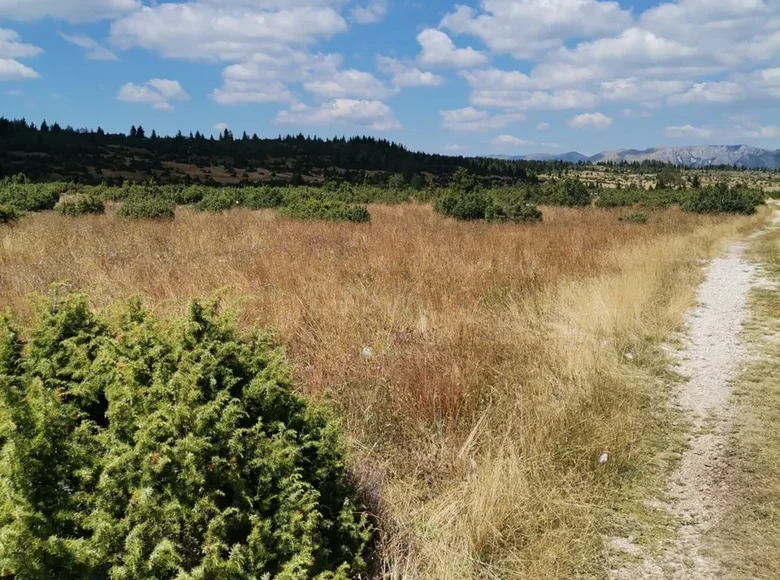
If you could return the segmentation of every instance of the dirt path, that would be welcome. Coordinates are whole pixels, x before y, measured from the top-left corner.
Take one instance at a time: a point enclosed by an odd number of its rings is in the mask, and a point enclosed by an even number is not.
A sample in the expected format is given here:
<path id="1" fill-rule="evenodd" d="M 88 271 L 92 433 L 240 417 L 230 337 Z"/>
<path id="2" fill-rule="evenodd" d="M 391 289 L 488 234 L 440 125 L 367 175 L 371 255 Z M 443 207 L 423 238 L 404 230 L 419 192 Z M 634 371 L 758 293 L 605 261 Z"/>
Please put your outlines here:
<path id="1" fill-rule="evenodd" d="M 741 370 L 748 355 L 740 337 L 747 312 L 747 303 L 750 289 L 759 282 L 756 266 L 744 258 L 745 242 L 731 244 L 726 253 L 709 264 L 705 280 L 698 290 L 696 307 L 689 313 L 687 321 L 687 341 L 679 356 L 678 373 L 690 379 L 678 387 L 675 394 L 676 403 L 688 416 L 692 423 L 688 445 L 669 483 L 670 500 L 657 507 L 669 511 L 680 523 L 679 532 L 673 544 L 659 556 L 651 555 L 627 538 L 611 538 L 612 550 L 630 554 L 635 562 L 613 570 L 612 580 L 670 579 L 675 580 L 713 580 L 722 577 L 721 562 L 705 548 L 705 536 L 725 510 L 727 461 L 724 453 L 735 415 L 731 399 L 731 382 Z"/>

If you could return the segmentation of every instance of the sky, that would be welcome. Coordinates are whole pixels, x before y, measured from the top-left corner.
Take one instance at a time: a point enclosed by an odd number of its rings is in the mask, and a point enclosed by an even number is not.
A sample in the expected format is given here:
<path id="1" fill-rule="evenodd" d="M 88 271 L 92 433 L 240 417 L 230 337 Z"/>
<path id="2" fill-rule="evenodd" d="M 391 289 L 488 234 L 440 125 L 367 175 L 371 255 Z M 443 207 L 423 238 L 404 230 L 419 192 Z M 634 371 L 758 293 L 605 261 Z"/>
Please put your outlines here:
<path id="1" fill-rule="evenodd" d="M 459 155 L 515 155 L 576 150 L 586 154 L 617 148 L 743 143 L 780 150 L 780 0 L 476 0 L 103 0 L 0 0 L 0 116 L 121 132 L 136 124 L 164 135 L 197 130 L 212 135 L 228 126 L 238 136 L 244 131 L 264 137 L 300 133 L 323 136 L 374 135 L 404 144 L 411 149 Z"/>

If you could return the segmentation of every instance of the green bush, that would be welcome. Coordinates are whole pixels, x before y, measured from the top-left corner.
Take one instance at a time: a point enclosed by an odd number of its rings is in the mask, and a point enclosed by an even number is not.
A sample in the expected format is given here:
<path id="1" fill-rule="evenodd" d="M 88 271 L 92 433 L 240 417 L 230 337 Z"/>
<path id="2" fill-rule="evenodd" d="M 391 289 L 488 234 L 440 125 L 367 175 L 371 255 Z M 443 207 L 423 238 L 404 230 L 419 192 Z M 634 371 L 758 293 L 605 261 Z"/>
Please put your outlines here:
<path id="1" fill-rule="evenodd" d="M 260 188 L 250 188 L 245 193 L 243 204 L 246 207 L 253 210 L 269 208 L 275 208 L 281 206 L 284 200 L 282 192 L 278 188 L 272 187 L 262 187 Z"/>
<path id="2" fill-rule="evenodd" d="M 684 210 L 699 213 L 732 213 L 749 215 L 756 212 L 756 207 L 764 202 L 763 192 L 757 190 L 737 188 L 731 188 L 726 184 L 722 183 L 715 186 L 707 187 L 695 190 L 682 205 Z"/>
<path id="3" fill-rule="evenodd" d="M 19 215 L 15 208 L 11 206 L 5 205 L 0 204 L 0 224 L 7 224 L 12 223 L 18 220 Z"/>
<path id="4" fill-rule="evenodd" d="M 283 355 L 260 334 L 244 335 L 237 331 L 232 318 L 219 313 L 215 305 L 192 304 L 186 319 L 177 324 L 163 324 L 145 312 L 137 301 L 107 313 L 91 314 L 85 297 L 67 296 L 45 302 L 28 340 L 8 320 L 0 321 L 0 565 L 1 575 L 21 579 L 236 580 L 265 578 L 339 580 L 358 577 L 365 572 L 364 554 L 371 532 L 361 504 L 347 476 L 343 442 L 337 427 L 323 411 L 294 394 Z"/>
<path id="5" fill-rule="evenodd" d="M 243 190 L 235 188 L 225 188 L 223 189 L 215 189 L 209 190 L 195 207 L 199 211 L 210 211 L 215 212 L 228 211 L 242 205 L 244 201 L 244 194 Z"/>
<path id="6" fill-rule="evenodd" d="M 116 214 L 118 217 L 136 219 L 173 219 L 175 216 L 175 203 L 169 199 L 136 195 L 128 198 L 121 205 Z"/>
<path id="7" fill-rule="evenodd" d="M 591 205 L 591 196 L 589 191 L 585 185 L 578 180 L 571 179 L 567 179 L 562 181 L 552 181 L 545 183 L 543 187 L 536 193 L 539 197 L 536 201 L 543 204 L 550 205 L 577 207 L 583 207 Z"/>
<path id="8" fill-rule="evenodd" d="M 476 189 L 469 191 L 450 189 L 441 195 L 436 201 L 434 207 L 437 212 L 446 217 L 452 217 L 459 220 L 478 220 L 485 219 L 487 210 L 491 206 L 491 202 L 488 196 L 481 190 Z"/>
<path id="9" fill-rule="evenodd" d="M 629 223 L 644 224 L 649 221 L 649 217 L 646 213 L 636 212 L 632 212 L 634 213 L 625 214 L 618 217 L 619 222 Z"/>
<path id="10" fill-rule="evenodd" d="M 364 206 L 352 205 L 337 201 L 329 200 L 308 199 L 294 202 L 288 205 L 282 206 L 278 212 L 281 216 L 290 218 L 308 220 L 343 221 L 358 223 L 370 222 L 371 218 L 370 214 Z"/>
<path id="11" fill-rule="evenodd" d="M 42 184 L 14 183 L 3 180 L 0 184 L 0 204 L 10 206 L 21 212 L 36 212 L 54 209 L 64 188 L 64 184 Z"/>
<path id="12" fill-rule="evenodd" d="M 67 216 L 76 216 L 94 214 L 103 214 L 105 211 L 104 203 L 99 199 L 91 195 L 80 195 L 74 198 L 62 201 L 54 208 L 61 214 Z"/>
<path id="13" fill-rule="evenodd" d="M 486 212 L 485 217 L 486 221 L 500 223 L 504 222 L 525 223 L 536 223 L 541 222 L 543 218 L 542 213 L 534 204 L 521 202 L 504 206 L 493 203 Z"/>

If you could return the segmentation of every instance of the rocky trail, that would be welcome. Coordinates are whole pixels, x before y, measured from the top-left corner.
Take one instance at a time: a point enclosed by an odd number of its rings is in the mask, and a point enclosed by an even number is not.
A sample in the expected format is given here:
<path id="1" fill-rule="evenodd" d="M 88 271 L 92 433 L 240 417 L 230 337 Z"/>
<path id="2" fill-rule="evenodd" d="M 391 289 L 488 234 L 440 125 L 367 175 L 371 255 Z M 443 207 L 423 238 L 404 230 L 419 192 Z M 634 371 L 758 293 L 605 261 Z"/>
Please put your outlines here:
<path id="1" fill-rule="evenodd" d="M 762 283 L 757 266 L 746 259 L 747 241 L 740 241 L 731 244 L 724 253 L 708 266 L 705 279 L 697 291 L 697 306 L 690 312 L 686 321 L 687 332 L 683 347 L 678 354 L 678 363 L 674 370 L 688 379 L 676 388 L 673 401 L 691 421 L 688 444 L 668 484 L 668 499 L 656 506 L 669 512 L 679 524 L 677 535 L 672 544 L 660 555 L 647 553 L 644 547 L 635 545 L 632 538 L 610 538 L 612 551 L 630 555 L 631 564 L 622 564 L 611 572 L 612 580 L 712 580 L 723 577 L 722 561 L 707 548 L 706 535 L 726 511 L 728 498 L 727 487 L 728 459 L 725 452 L 736 414 L 732 397 L 732 382 L 739 374 L 751 356 L 741 338 L 743 324 L 747 315 L 749 293 Z M 780 227 L 780 210 L 778 210 L 770 228 Z"/>

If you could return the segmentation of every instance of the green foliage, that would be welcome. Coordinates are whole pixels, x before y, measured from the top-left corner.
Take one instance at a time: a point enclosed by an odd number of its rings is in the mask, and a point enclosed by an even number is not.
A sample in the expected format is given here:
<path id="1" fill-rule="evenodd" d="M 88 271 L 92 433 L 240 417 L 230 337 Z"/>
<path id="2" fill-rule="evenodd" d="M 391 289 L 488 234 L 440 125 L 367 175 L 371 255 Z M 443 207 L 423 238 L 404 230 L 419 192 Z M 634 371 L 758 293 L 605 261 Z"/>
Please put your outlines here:
<path id="1" fill-rule="evenodd" d="M 19 214 L 14 207 L 6 205 L 0 204 L 0 224 L 7 224 L 12 223 L 18 220 Z"/>
<path id="2" fill-rule="evenodd" d="M 538 198 L 534 201 L 546 205 L 551 205 L 575 207 L 583 207 L 591 205 L 591 196 L 589 191 L 585 185 L 581 181 L 574 179 L 568 179 L 560 181 L 550 181 L 544 184 L 537 194 Z"/>
<path id="3" fill-rule="evenodd" d="M 370 222 L 371 218 L 370 214 L 366 208 L 362 206 L 349 204 L 334 200 L 302 199 L 281 207 L 279 211 L 280 216 L 296 219 L 309 220 L 344 221 L 358 223 Z"/>
<path id="4" fill-rule="evenodd" d="M 212 189 L 207 192 L 195 207 L 200 211 L 211 211 L 215 212 L 226 211 L 239 207 L 243 204 L 244 198 L 244 194 L 242 190 L 234 188 L 225 188 L 221 189 Z"/>
<path id="5" fill-rule="evenodd" d="M 87 193 L 86 195 L 80 195 L 74 198 L 62 201 L 54 208 L 61 214 L 67 216 L 75 216 L 95 214 L 103 214 L 105 211 L 104 203 L 96 197 Z"/>
<path id="6" fill-rule="evenodd" d="M 64 184 L 55 183 L 47 184 L 32 184 L 23 176 L 16 176 L 12 178 L 6 178 L 0 181 L 0 204 L 9 206 L 21 212 L 36 212 L 54 209 L 64 189 Z"/>
<path id="7" fill-rule="evenodd" d="M 243 205 L 252 210 L 268 208 L 273 208 L 281 206 L 284 200 L 284 197 L 281 190 L 275 187 L 261 187 L 257 188 L 247 188 L 245 191 Z"/>
<path id="8" fill-rule="evenodd" d="M 489 206 L 485 214 L 485 219 L 490 222 L 536 223 L 541 222 L 543 218 L 542 213 L 536 206 L 530 203 L 522 202 L 518 202 L 504 206 L 494 203 Z"/>
<path id="9" fill-rule="evenodd" d="M 618 217 L 618 221 L 626 223 L 645 224 L 649 221 L 649 217 L 646 213 L 636 212 L 625 214 Z"/>
<path id="10" fill-rule="evenodd" d="M 763 192 L 756 190 L 744 188 L 730 188 L 725 182 L 715 186 L 707 187 L 695 190 L 682 204 L 683 210 L 699 213 L 732 213 L 749 215 L 756 212 L 756 207 L 764 202 Z"/>
<path id="11" fill-rule="evenodd" d="M 491 201 L 484 191 L 478 189 L 468 190 L 453 189 L 447 191 L 437 199 L 434 207 L 437 212 L 447 217 L 452 217 L 459 220 L 478 220 L 485 219 L 488 208 L 492 205 Z"/>
<path id="12" fill-rule="evenodd" d="M 321 410 L 294 394 L 283 355 L 260 334 L 244 335 L 237 331 L 232 318 L 219 313 L 215 304 L 193 304 L 186 319 L 176 324 L 162 324 L 134 302 L 108 313 L 92 315 L 85 297 L 70 295 L 46 301 L 27 341 L 9 321 L 0 321 L 0 566 L 4 574 L 23 580 L 73 579 L 176 580 L 310 579 L 335 580 L 359 577 L 365 570 L 364 553 L 371 533 L 359 500 L 347 477 L 343 443 L 336 425 Z"/>
<path id="13" fill-rule="evenodd" d="M 176 204 L 170 200 L 162 198 L 139 195 L 135 195 L 126 199 L 117 211 L 116 215 L 123 218 L 140 219 L 173 219 L 175 215 Z"/>

